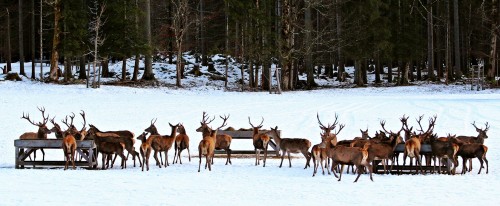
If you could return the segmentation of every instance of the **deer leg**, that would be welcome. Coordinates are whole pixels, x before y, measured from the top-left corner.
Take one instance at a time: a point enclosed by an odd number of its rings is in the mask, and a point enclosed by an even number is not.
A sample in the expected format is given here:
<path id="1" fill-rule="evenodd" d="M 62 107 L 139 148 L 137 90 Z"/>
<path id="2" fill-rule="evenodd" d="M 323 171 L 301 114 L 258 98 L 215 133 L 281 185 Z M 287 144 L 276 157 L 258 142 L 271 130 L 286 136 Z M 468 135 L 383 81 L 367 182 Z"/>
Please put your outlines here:
<path id="1" fill-rule="evenodd" d="M 339 177 L 338 181 L 341 181 L 341 179 L 344 167 L 344 164 L 341 164 L 341 168 L 339 173 Z"/>
<path id="2" fill-rule="evenodd" d="M 179 148 L 177 154 L 177 158 L 176 163 L 178 160 L 181 165 L 182 163 L 181 154 L 182 150 L 180 149 Z"/>
<path id="3" fill-rule="evenodd" d="M 488 167 L 489 169 L 488 163 L 488 159 L 487 161 L 486 157 L 483 158 L 485 163 L 486 163 L 486 174 L 488 174 Z"/>
<path id="4" fill-rule="evenodd" d="M 312 176 L 314 177 L 317 171 L 317 164 L 318 166 L 317 161 L 313 156 L 313 165 L 314 163 L 313 170 L 313 175 Z"/>
<path id="5" fill-rule="evenodd" d="M 264 149 L 264 157 L 263 162 L 263 166 L 264 168 L 266 163 L 267 157 L 267 144 Z"/>
<path id="6" fill-rule="evenodd" d="M 363 172 L 364 170 L 364 166 L 358 165 L 360 166 L 356 166 L 356 167 L 358 171 L 356 172 L 358 173 L 356 178 L 354 182 L 354 183 L 357 182 L 360 176 Z"/>
<path id="7" fill-rule="evenodd" d="M 191 162 L 191 157 L 189 147 L 187 147 L 188 154 L 189 162 Z"/>
<path id="8" fill-rule="evenodd" d="M 213 158 L 213 156 L 211 161 L 210 156 L 212 155 L 207 155 L 207 162 L 209 171 L 211 171 L 211 165 L 213 164 L 213 160 L 212 162 Z"/>
<path id="9" fill-rule="evenodd" d="M 312 155 L 310 155 L 308 151 L 302 151 L 302 153 L 306 159 L 306 166 L 304 168 L 305 170 L 308 166 L 310 167 L 309 163 Z"/>
<path id="10" fill-rule="evenodd" d="M 289 164 L 289 168 L 291 168 L 291 162 L 290 151 L 288 151 L 288 156 Z"/>
<path id="11" fill-rule="evenodd" d="M 142 149 L 140 149 L 140 153 L 143 160 L 144 164 L 141 165 L 142 171 L 144 171 L 144 165 L 146 162 L 145 155 Z"/>
<path id="12" fill-rule="evenodd" d="M 473 166 L 472 165 L 472 158 L 469 158 L 469 171 L 468 169 L 469 172 L 472 171 L 473 167 L 472 169 Z"/>
<path id="13" fill-rule="evenodd" d="M 258 151 L 259 150 L 255 149 L 255 166 L 259 165 L 258 164 L 258 160 L 257 162 L 258 158 Z"/>
<path id="14" fill-rule="evenodd" d="M 200 172 L 201 166 L 202 152 L 202 150 L 200 146 L 198 147 L 199 153 L 199 165 L 198 172 Z"/>
<path id="15" fill-rule="evenodd" d="M 168 162 L 168 150 L 166 150 L 164 151 L 165 155 L 165 165 L 166 163 L 165 168 L 168 166 L 170 166 Z"/>
<path id="16" fill-rule="evenodd" d="M 175 144 L 174 147 L 174 157 L 172 163 L 173 164 L 177 163 L 176 162 L 176 157 L 177 159 L 178 160 L 180 159 L 178 158 L 177 158 L 177 154 L 178 148 L 177 147 L 177 143 L 173 143 Z"/>
<path id="17" fill-rule="evenodd" d="M 158 151 L 156 149 L 154 152 L 154 157 L 156 161 L 156 165 L 160 167 L 161 169 L 161 165 L 159 160 L 158 159 L 157 155 Z M 161 157 L 161 152 L 160 154 L 160 159 Z"/>
<path id="18" fill-rule="evenodd" d="M 281 162 L 279 168 L 283 167 L 282 166 L 283 161 L 286 153 L 286 151 L 282 151 L 281 160 Z"/>

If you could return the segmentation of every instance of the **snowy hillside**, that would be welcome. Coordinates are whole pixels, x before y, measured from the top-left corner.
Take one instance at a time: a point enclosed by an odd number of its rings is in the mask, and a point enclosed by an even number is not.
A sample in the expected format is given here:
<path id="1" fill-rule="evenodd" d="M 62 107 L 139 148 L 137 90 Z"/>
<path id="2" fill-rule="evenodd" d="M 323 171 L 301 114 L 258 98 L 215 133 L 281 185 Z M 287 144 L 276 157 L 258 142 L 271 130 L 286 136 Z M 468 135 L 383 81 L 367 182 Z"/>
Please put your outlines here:
<path id="1" fill-rule="evenodd" d="M 435 205 L 443 203 L 453 205 L 496 205 L 500 182 L 500 153 L 498 148 L 500 132 L 500 90 L 470 91 L 461 86 L 428 85 L 384 88 L 328 89 L 309 91 L 286 92 L 280 95 L 271 95 L 266 92 L 227 92 L 209 87 L 174 89 L 166 87 L 152 88 L 138 88 L 111 86 L 103 86 L 99 89 L 88 89 L 83 85 L 58 85 L 27 81 L 18 82 L 0 81 L 0 180 L 3 184 L 0 188 L 1 205 L 37 204 L 46 205 L 78 204 L 101 205 L 263 205 L 317 205 L 321 204 L 356 205 Z M 199 125 L 203 110 L 210 115 L 230 114 L 228 126 L 249 128 L 248 118 L 257 119 L 264 118 L 264 128 L 278 126 L 282 131 L 282 136 L 307 138 L 315 144 L 320 142 L 320 131 L 316 118 L 318 112 L 323 123 L 332 122 L 337 112 L 340 123 L 347 125 L 339 136 L 339 140 L 352 138 L 359 135 L 359 130 L 368 128 L 371 135 L 380 129 L 380 120 L 387 120 L 386 128 L 396 130 L 400 128 L 399 118 L 404 115 L 410 116 L 409 123 L 416 126 L 415 117 L 424 114 L 426 118 L 434 115 L 438 117 L 434 131 L 440 135 L 453 134 L 476 135 L 472 122 L 482 127 L 487 121 L 491 126 L 485 143 L 488 147 L 489 174 L 477 174 L 479 161 L 475 160 L 473 173 L 452 176 L 432 174 L 422 175 L 374 175 L 374 182 L 370 181 L 367 175 L 362 175 L 357 183 L 353 184 L 355 176 L 345 173 L 341 182 L 337 182 L 333 175 L 319 175 L 312 177 L 312 168 L 303 169 L 304 159 L 299 156 L 292 160 L 292 168 L 278 168 L 279 160 L 270 158 L 266 167 L 254 166 L 254 159 L 235 158 L 232 165 L 225 166 L 223 159 L 216 159 L 211 172 L 204 170 L 198 173 L 197 147 L 202 135 L 194 131 Z M 129 168 L 121 170 L 115 163 L 115 168 L 104 171 L 48 169 L 14 170 L 14 150 L 13 141 L 26 131 L 36 131 L 36 127 L 20 117 L 26 111 L 35 121 L 39 121 L 41 115 L 36 106 L 44 106 L 48 114 L 59 120 L 72 112 L 86 111 L 88 122 L 104 130 L 128 129 L 139 135 L 148 126 L 153 118 L 158 118 L 157 126 L 161 134 L 170 133 L 168 123 L 183 122 L 191 139 L 192 162 L 188 162 L 184 152 L 183 165 L 176 164 L 166 168 L 157 168 L 152 157 L 149 172 L 141 172 L 140 168 L 131 168 L 131 160 L 128 161 Z M 233 149 L 253 149 L 252 142 L 243 140 L 234 140 Z M 46 160 L 62 160 L 62 150 L 46 151 Z M 75 125 L 81 125 L 80 119 L 75 119 Z M 220 119 L 216 119 L 213 124 L 220 124 Z M 173 150 L 168 153 L 172 161 Z"/>

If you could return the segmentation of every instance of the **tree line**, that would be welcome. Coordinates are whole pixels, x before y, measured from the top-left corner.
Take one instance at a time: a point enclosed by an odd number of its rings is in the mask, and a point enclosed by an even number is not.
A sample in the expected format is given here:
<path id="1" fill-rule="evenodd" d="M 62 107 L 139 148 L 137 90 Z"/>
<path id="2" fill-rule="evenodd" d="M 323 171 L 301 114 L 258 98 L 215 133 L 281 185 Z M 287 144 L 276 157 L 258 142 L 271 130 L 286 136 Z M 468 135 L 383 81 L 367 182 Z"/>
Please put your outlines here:
<path id="1" fill-rule="evenodd" d="M 43 59 L 50 62 L 50 73 L 48 81 L 58 81 L 59 74 L 71 79 L 71 70 L 65 70 L 62 75 L 57 72 L 57 62 L 61 62 L 68 68 L 75 64 L 79 69 L 79 78 L 86 79 L 90 69 L 85 68 L 90 61 L 95 74 L 98 65 L 102 65 L 100 72 L 103 77 L 109 76 L 107 61 L 125 61 L 130 58 L 135 58 L 134 72 L 130 78 L 134 81 L 155 79 L 152 67 L 152 61 L 165 61 L 176 64 L 176 85 L 180 86 L 186 62 L 176 60 L 186 51 L 192 52 L 196 58 L 195 70 L 201 66 L 212 65 L 208 57 L 213 54 L 223 54 L 234 59 L 242 65 L 241 71 L 247 70 L 249 77 L 248 86 L 267 90 L 271 64 L 276 64 L 281 70 L 281 87 L 285 90 L 293 90 L 299 84 L 298 75 L 304 73 L 308 76 L 305 83 L 309 89 L 315 86 L 314 77 L 320 75 L 345 82 L 345 66 L 355 66 L 354 84 L 366 85 L 368 72 L 375 73 L 375 83 L 387 82 L 405 85 L 414 80 L 445 81 L 455 81 L 469 75 L 471 66 L 483 62 L 487 79 L 491 81 L 497 76 L 497 43 L 500 21 L 499 0 L 406 0 L 178 0 L 42 0 L 38 1 L 4 0 L 0 5 L 4 9 L 0 14 L 0 62 L 7 62 L 7 71 L 12 61 L 39 61 Z M 398 69 L 397 77 L 391 72 L 387 72 L 387 78 L 381 78 L 385 67 Z M 145 65 L 143 76 L 138 78 L 139 62 L 143 57 Z M 122 65 L 122 80 L 126 79 L 126 64 Z M 33 62 L 31 79 L 44 78 L 35 76 L 35 65 Z M 24 67 L 21 63 L 20 73 L 24 76 Z"/>

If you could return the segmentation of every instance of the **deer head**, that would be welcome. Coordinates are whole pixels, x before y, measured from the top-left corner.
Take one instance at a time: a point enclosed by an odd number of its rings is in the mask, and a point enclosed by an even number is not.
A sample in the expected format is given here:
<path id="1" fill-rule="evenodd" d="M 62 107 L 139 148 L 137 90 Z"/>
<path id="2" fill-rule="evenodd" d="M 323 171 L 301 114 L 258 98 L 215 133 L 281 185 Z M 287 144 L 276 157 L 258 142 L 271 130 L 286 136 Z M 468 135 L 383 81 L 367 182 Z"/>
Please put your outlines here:
<path id="1" fill-rule="evenodd" d="M 475 124 L 475 122 L 472 123 L 472 124 L 476 129 L 476 130 L 479 134 L 478 133 L 478 138 L 482 138 L 484 139 L 488 138 L 487 134 L 485 133 L 489 130 L 490 126 L 489 126 L 487 121 L 485 124 L 485 128 L 484 130 L 480 128 L 478 128 Z"/>
<path id="2" fill-rule="evenodd" d="M 329 136 L 332 130 L 336 127 L 338 116 L 339 115 L 335 114 L 335 120 L 333 124 L 332 125 L 328 124 L 328 126 L 324 126 L 320 120 L 319 115 L 317 112 L 317 118 L 319 125 L 320 129 L 323 131 L 323 135 L 321 136 Z"/>
<path id="3" fill-rule="evenodd" d="M 143 131 L 150 133 L 152 135 L 159 135 L 158 131 L 155 125 L 154 124 L 156 123 L 157 119 L 155 118 L 156 119 L 152 119 L 151 122 L 150 126 Z"/>
<path id="4" fill-rule="evenodd" d="M 195 130 L 198 132 L 202 132 L 208 128 L 209 128 L 208 125 L 209 124 L 215 119 L 215 115 L 211 120 L 209 120 L 209 116 L 208 118 L 206 112 L 203 112 L 202 121 L 200 123 L 200 127 Z"/>
<path id="5" fill-rule="evenodd" d="M 67 115 L 63 121 L 62 119 L 62 123 L 63 123 L 69 128 L 63 133 L 67 134 L 70 134 L 74 136 L 79 133 L 79 132 L 73 124 L 74 119 L 75 115 L 73 112 L 72 115 L 69 115 L 70 119 L 70 121 L 68 124 L 68 117 Z"/>
<path id="6" fill-rule="evenodd" d="M 264 119 L 262 116 L 262 120 L 261 122 L 258 126 L 254 126 L 251 122 L 250 117 L 248 117 L 249 123 L 251 126 L 253 130 L 254 134 L 258 133 L 258 131 L 261 127 L 262 129 L 263 124 L 262 126 Z"/>
<path id="7" fill-rule="evenodd" d="M 41 122 L 36 123 L 30 119 L 29 114 L 25 114 L 23 111 L 23 116 L 20 118 L 25 119 L 33 125 L 38 127 L 39 128 L 37 133 L 39 139 L 45 139 L 47 138 L 47 134 L 50 134 L 51 132 L 52 131 L 47 128 L 46 124 L 49 120 L 49 116 L 48 114 L 46 118 L 44 114 L 45 112 L 45 108 L 43 107 L 41 108 L 37 107 L 40 112 L 41 110 L 43 121 Z"/>

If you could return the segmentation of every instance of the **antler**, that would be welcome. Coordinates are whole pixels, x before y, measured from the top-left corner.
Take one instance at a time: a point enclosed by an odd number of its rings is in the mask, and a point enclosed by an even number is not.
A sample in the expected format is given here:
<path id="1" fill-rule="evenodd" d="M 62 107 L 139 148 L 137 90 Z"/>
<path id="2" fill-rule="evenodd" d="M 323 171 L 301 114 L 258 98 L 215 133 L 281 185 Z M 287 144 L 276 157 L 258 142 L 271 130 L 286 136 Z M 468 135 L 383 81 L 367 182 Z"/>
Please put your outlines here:
<path id="1" fill-rule="evenodd" d="M 383 129 L 386 133 L 392 134 L 393 132 L 392 131 L 388 131 L 385 129 L 385 125 L 386 121 L 385 120 L 381 120 L 380 123 Z"/>
<path id="2" fill-rule="evenodd" d="M 56 124 L 55 119 L 55 115 L 51 120 L 50 118 L 50 122 L 55 125 Z"/>
<path id="3" fill-rule="evenodd" d="M 30 123 L 36 126 L 40 126 L 41 125 L 37 124 L 30 120 L 29 113 L 27 114 L 26 115 L 23 111 L 23 116 L 20 118 L 28 120 Z"/>
<path id="4" fill-rule="evenodd" d="M 226 120 L 227 122 L 227 120 L 230 116 L 231 115 L 226 116 L 225 114 L 224 117 L 220 116 L 221 119 L 223 119 L 223 122 L 221 126 L 216 129 L 217 130 L 218 130 L 227 125 Z"/>
<path id="5" fill-rule="evenodd" d="M 477 130 L 481 130 L 485 132 L 488 131 L 488 130 L 490 126 L 489 127 L 488 122 L 485 123 L 485 127 L 487 127 L 483 130 L 479 128 L 475 125 L 475 120 L 472 124 L 476 129 Z"/>
<path id="6" fill-rule="evenodd" d="M 423 128 L 421 124 L 421 120 L 422 120 L 424 115 L 420 115 L 422 116 L 419 116 L 419 118 L 415 120 L 418 122 L 418 123 L 420 127 L 420 131 L 423 132 L 424 132 L 423 129 Z"/>
<path id="7" fill-rule="evenodd" d="M 45 108 L 43 107 L 41 108 L 37 107 L 39 111 L 43 112 L 42 113 L 43 123 L 42 125 L 45 125 L 48 121 L 49 119 L 49 115 L 48 114 L 46 118 L 44 114 L 45 112 Z"/>
<path id="8" fill-rule="evenodd" d="M 429 118 L 429 127 L 427 131 L 425 133 L 427 134 L 432 133 L 433 129 L 434 129 L 435 123 L 437 119 L 437 115 L 435 115 L 431 118 Z"/>
<path id="9" fill-rule="evenodd" d="M 340 131 L 345 127 L 345 124 L 340 124 L 339 126 L 339 130 L 334 134 L 337 135 L 341 132 Z"/>
<path id="10" fill-rule="evenodd" d="M 317 112 L 317 117 L 319 125 L 320 125 L 320 129 L 324 130 L 326 132 L 324 133 L 329 133 L 329 131 L 333 130 L 336 126 L 338 123 L 338 114 L 335 114 L 335 120 L 333 124 L 331 126 L 329 123 L 327 127 L 326 127 L 322 124 L 319 118 L 319 114 Z"/>
<path id="11" fill-rule="evenodd" d="M 249 123 L 253 128 L 257 128 L 251 123 L 250 118 L 251 117 L 248 117 L 249 121 Z M 262 116 L 262 120 L 261 123 L 256 127 L 261 127 L 263 123 L 264 119 Z"/>
<path id="12" fill-rule="evenodd" d="M 84 122 L 83 123 L 82 129 L 79 131 L 83 131 L 86 127 L 86 122 L 85 113 L 82 109 L 81 111 L 83 112 L 79 114 L 82 116 Z"/>
<path id="13" fill-rule="evenodd" d="M 199 123 L 204 124 L 206 124 L 207 125 L 211 123 L 215 118 L 215 116 L 211 119 L 213 120 L 207 121 L 209 120 L 209 116 L 208 118 L 207 115 L 205 111 L 203 113 L 202 122 Z"/>
<path id="14" fill-rule="evenodd" d="M 75 115 L 73 112 L 71 116 L 70 114 L 69 116 L 71 120 L 71 122 L 72 123 L 68 124 L 68 116 L 67 116 L 64 118 L 66 119 L 61 121 L 69 128 L 67 129 L 71 128 L 72 125 L 73 127 L 73 122 Z"/>
<path id="15" fill-rule="evenodd" d="M 151 125 L 154 125 L 156 123 L 157 119 L 158 118 L 155 118 L 151 120 Z M 154 121 L 153 122 L 153 120 L 154 120 Z"/>

